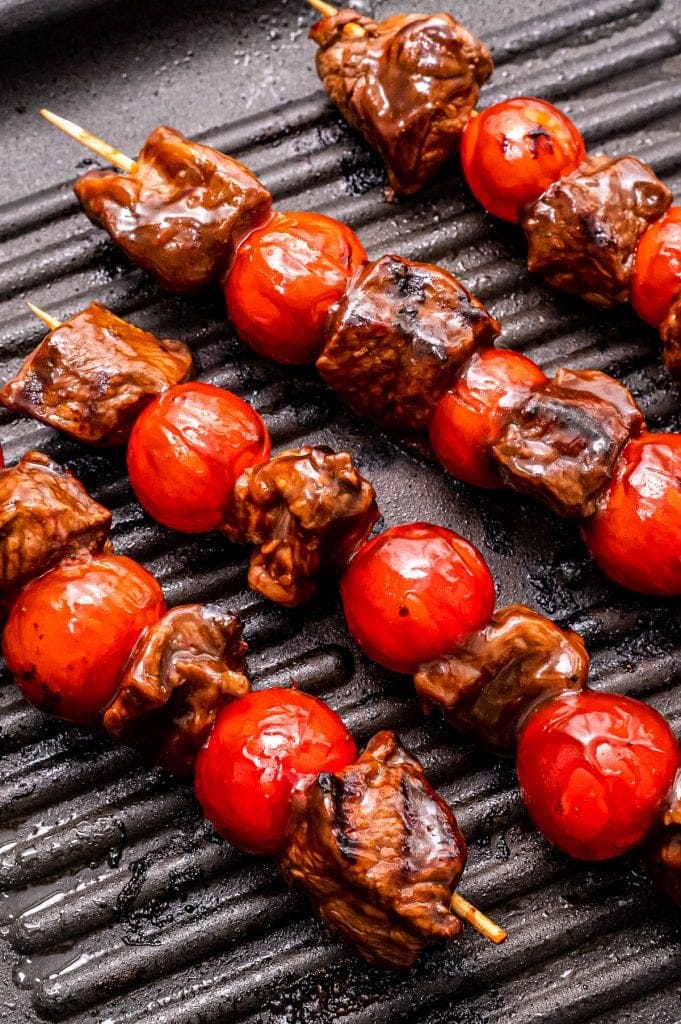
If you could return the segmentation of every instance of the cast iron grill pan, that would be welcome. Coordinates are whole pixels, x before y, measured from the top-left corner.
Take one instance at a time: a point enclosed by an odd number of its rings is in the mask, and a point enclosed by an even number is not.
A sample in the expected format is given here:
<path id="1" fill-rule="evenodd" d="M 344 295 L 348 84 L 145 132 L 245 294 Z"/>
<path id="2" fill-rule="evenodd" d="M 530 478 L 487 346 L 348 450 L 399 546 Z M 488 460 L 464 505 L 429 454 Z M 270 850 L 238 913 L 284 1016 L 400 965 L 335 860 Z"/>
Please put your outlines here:
<path id="1" fill-rule="evenodd" d="M 162 581 L 169 603 L 209 599 L 244 614 L 255 686 L 285 685 L 294 677 L 302 688 L 325 697 L 363 741 L 379 728 L 396 728 L 453 806 L 472 845 L 463 891 L 497 916 L 512 936 L 498 949 L 474 935 L 435 949 L 404 976 L 371 970 L 327 934 L 299 895 L 284 888 L 270 862 L 245 857 L 217 839 L 201 818 L 190 789 L 141 766 L 133 752 L 44 717 L 22 701 L 5 671 L 0 688 L 0 905 L 5 939 L 0 1020 L 139 1023 L 358 1024 L 486 1024 L 669 1023 L 680 1019 L 681 918 L 654 895 L 632 861 L 583 867 L 560 856 L 539 838 L 523 814 L 511 767 L 452 734 L 439 720 L 423 721 L 407 682 L 376 669 L 360 656 L 345 632 L 335 593 L 296 613 L 272 607 L 247 590 L 245 552 L 214 536 L 181 537 L 150 522 L 132 498 L 120 454 L 91 453 L 42 427 L 2 412 L 0 435 L 10 460 L 35 445 L 68 464 L 99 500 L 113 508 L 115 548 L 140 560 Z M 23 309 L 25 296 L 65 317 L 95 299 L 162 336 L 178 335 L 192 344 L 201 377 L 239 392 L 263 413 L 277 447 L 315 440 L 350 449 L 377 489 L 385 526 L 417 518 L 437 521 L 469 536 L 489 556 L 501 603 L 524 601 L 583 633 L 594 657 L 593 685 L 647 698 L 681 731 L 681 621 L 679 603 L 641 600 L 610 585 L 591 567 L 574 528 L 516 497 L 491 495 L 457 484 L 347 414 L 311 374 L 268 366 L 245 350 L 225 325 L 218 295 L 183 301 L 161 293 L 79 214 L 68 180 L 22 198 L 14 185 L 0 190 L 0 353 L 5 380 L 40 337 L 40 327 Z M 361 233 L 372 257 L 388 250 L 440 263 L 458 273 L 504 322 L 504 340 L 552 370 L 561 365 L 599 368 L 618 375 L 634 392 L 654 429 L 681 429 L 678 397 L 660 366 L 656 340 L 627 313 L 604 316 L 540 288 L 525 272 L 518 233 L 484 218 L 457 181 L 437 185 L 424 197 L 397 207 L 382 202 L 380 169 L 315 88 L 308 49 L 291 5 L 263 4 L 264 12 L 299 34 L 291 67 L 263 39 L 264 27 L 243 4 L 226 11 L 203 2 L 194 17 L 209 18 L 240 55 L 251 49 L 290 83 L 298 98 L 245 118 L 236 94 L 222 124 L 199 137 L 247 162 L 288 208 L 316 208 L 345 220 Z M 483 103 L 518 93 L 542 94 L 569 109 L 592 149 L 639 153 L 681 194 L 681 41 L 676 0 L 597 0 L 565 7 L 543 3 L 541 17 L 513 24 L 519 12 L 484 3 L 459 15 L 490 42 L 498 67 Z M 150 71 L 148 89 L 140 94 L 138 144 L 157 115 L 171 121 Z M 23 31 L 21 4 L 0 5 L 0 32 Z M 46 140 L 26 118 L 25 153 L 38 155 Z M 205 90 L 200 53 L 187 73 L 187 88 Z M 15 43 L 29 60 L 34 37 L 23 32 Z M 125 59 L 125 6 L 119 4 L 121 60 Z M 85 41 L 101 13 L 82 18 Z M 303 73 L 311 94 L 299 96 Z M 375 3 L 376 14 L 398 7 Z"/>

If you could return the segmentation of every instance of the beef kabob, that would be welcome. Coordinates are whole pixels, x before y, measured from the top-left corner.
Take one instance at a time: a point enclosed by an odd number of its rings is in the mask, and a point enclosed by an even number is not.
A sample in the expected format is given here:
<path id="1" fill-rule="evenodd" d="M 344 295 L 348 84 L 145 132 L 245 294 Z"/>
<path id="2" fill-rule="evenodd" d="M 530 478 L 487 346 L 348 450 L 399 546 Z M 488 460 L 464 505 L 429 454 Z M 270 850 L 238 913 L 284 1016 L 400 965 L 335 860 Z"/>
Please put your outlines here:
<path id="1" fill-rule="evenodd" d="M 234 543 L 256 545 L 249 574 L 268 598 L 290 607 L 311 599 L 321 578 L 340 571 L 371 531 L 378 514 L 373 488 L 360 474 L 348 453 L 334 451 L 327 446 L 307 446 L 271 455 L 271 441 L 263 419 L 246 401 L 229 391 L 200 381 L 185 382 L 192 364 L 190 352 L 181 342 L 161 341 L 95 304 L 63 323 L 32 304 L 28 305 L 51 330 L 0 393 L 0 401 L 9 410 L 25 413 L 83 443 L 109 448 L 126 443 L 130 484 L 144 508 L 161 524 L 189 534 L 221 529 Z"/>
<path id="2" fill-rule="evenodd" d="M 681 907 L 681 747 L 665 719 L 647 704 L 628 697 L 587 688 L 589 658 L 581 638 L 527 607 L 513 606 L 494 610 L 494 588 L 489 570 L 480 553 L 468 542 L 445 528 L 422 522 L 393 527 L 365 544 L 341 578 L 342 602 L 349 630 L 365 655 L 394 672 L 413 675 L 415 689 L 425 711 L 440 710 L 450 724 L 501 755 L 515 755 L 521 795 L 529 815 L 544 835 L 568 855 L 583 860 L 606 860 L 638 849 L 653 880 Z"/>
<path id="3" fill-rule="evenodd" d="M 248 852 L 279 855 L 284 876 L 304 887 L 325 918 L 375 964 L 409 967 L 427 942 L 460 931 L 452 910 L 497 942 L 505 935 L 455 893 L 466 850 L 451 813 L 425 782 L 419 765 L 388 732 L 375 736 L 360 759 L 345 728 L 328 709 L 303 693 L 276 690 L 247 695 L 239 618 L 199 604 L 166 611 L 159 584 L 140 565 L 111 553 L 107 540 L 111 517 L 72 477 L 38 453 L 30 453 L 16 466 L 0 472 L 0 503 L 4 510 L 2 599 L 9 612 L 2 649 L 24 695 L 38 707 L 78 724 L 99 726 L 177 774 L 190 774 L 197 758 L 197 794 L 207 815 L 224 836 Z M 368 655 L 390 670 L 414 673 L 417 692 L 426 707 L 440 707 L 450 722 L 500 752 L 511 753 L 519 738 L 518 772 L 528 811 L 548 838 L 574 857 L 599 860 L 625 853 L 648 838 L 648 864 L 658 883 L 679 900 L 679 747 L 663 717 L 637 700 L 585 690 L 589 659 L 580 637 L 521 605 L 495 610 L 494 583 L 483 557 L 468 541 L 441 527 L 414 522 L 385 531 L 362 547 L 342 577 L 341 592 L 349 629 Z"/>
<path id="4" fill-rule="evenodd" d="M 325 17 L 309 31 L 317 46 L 317 71 L 328 94 L 351 126 L 359 130 L 386 163 L 389 197 L 412 195 L 451 163 L 459 149 L 466 183 L 483 208 L 495 216 L 523 226 L 529 246 L 528 267 L 553 285 L 606 310 L 630 301 L 637 315 L 661 334 L 664 362 L 672 375 L 681 376 L 681 206 L 672 206 L 672 193 L 645 163 L 635 157 L 588 156 L 580 132 L 567 116 L 550 103 L 533 97 L 514 97 L 475 112 L 480 86 L 492 71 L 492 59 L 483 44 L 448 14 L 393 16 L 379 23 L 350 9 L 339 10 L 321 0 L 307 1 Z"/>
<path id="5" fill-rule="evenodd" d="M 454 276 L 441 268 L 390 255 L 368 263 L 361 243 L 347 226 L 317 213 L 272 213 L 237 244 L 229 244 L 213 267 L 213 280 L 222 280 L 229 314 L 241 338 L 262 355 L 288 365 L 315 361 L 321 377 L 358 413 L 403 438 L 422 442 L 425 436 L 445 468 L 464 481 L 488 487 L 506 486 L 544 501 L 559 514 L 576 521 L 597 564 L 615 582 L 638 592 L 669 596 L 681 594 L 681 435 L 649 433 L 632 394 L 612 377 L 596 371 L 561 370 L 549 381 L 538 366 L 521 354 L 492 347 L 501 326 Z M 225 157 L 166 128 L 154 131 L 130 174 L 90 170 L 74 186 L 90 218 L 103 225 L 134 259 L 143 237 L 145 264 L 160 282 L 168 278 L 166 262 L 171 259 L 178 287 L 180 242 L 164 243 L 168 204 L 174 211 L 183 183 L 194 175 L 195 186 L 182 192 L 183 216 L 175 219 L 194 246 L 204 229 L 211 235 L 210 218 L 195 214 Z M 99 141 L 75 125 L 48 113 L 48 119 L 98 152 Z"/>
<path id="6" fill-rule="evenodd" d="M 112 513 L 92 499 L 76 479 L 40 452 L 29 452 L 16 465 L 0 471 L 0 507 L 4 524 L 0 541 L 0 604 L 6 617 L 2 651 L 22 694 L 38 708 L 74 724 L 97 728 L 141 751 L 146 759 L 182 777 L 192 777 L 203 810 L 223 835 L 244 852 L 275 856 L 285 879 L 306 891 L 326 922 L 373 964 L 396 968 L 410 967 L 427 944 L 460 935 L 465 919 L 495 943 L 507 934 L 455 891 L 466 863 L 466 844 L 450 806 L 431 788 L 418 761 L 386 730 L 373 737 L 361 756 L 343 722 L 323 701 L 293 688 L 251 692 L 244 665 L 245 648 L 240 617 L 209 605 L 193 604 L 167 610 L 161 588 L 152 575 L 132 559 L 114 554 L 108 537 Z"/>

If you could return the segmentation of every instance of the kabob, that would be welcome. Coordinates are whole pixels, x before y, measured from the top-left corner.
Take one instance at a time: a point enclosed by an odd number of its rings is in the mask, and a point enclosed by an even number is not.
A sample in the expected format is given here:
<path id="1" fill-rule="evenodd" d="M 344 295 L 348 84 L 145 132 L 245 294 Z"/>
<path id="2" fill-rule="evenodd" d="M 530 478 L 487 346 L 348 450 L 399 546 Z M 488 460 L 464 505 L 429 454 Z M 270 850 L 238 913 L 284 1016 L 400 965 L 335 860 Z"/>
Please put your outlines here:
<path id="1" fill-rule="evenodd" d="M 245 648 L 240 617 L 210 605 L 194 604 L 167 609 L 160 585 L 148 571 L 132 559 L 114 554 L 108 538 L 112 514 L 89 496 L 78 480 L 40 452 L 28 452 L 16 465 L 0 470 L 0 506 L 4 520 L 0 548 L 0 598 L 4 615 L 3 654 L 22 694 L 37 707 L 66 721 L 103 730 L 178 776 L 195 776 L 195 791 L 204 812 L 222 835 L 245 852 L 276 857 L 284 879 L 305 891 L 325 921 L 371 963 L 392 968 L 409 968 L 427 944 L 460 935 L 465 919 L 494 943 L 504 941 L 506 933 L 455 891 L 466 863 L 466 844 L 450 807 L 430 786 L 419 763 L 388 730 L 373 736 L 360 756 L 345 724 L 323 701 L 293 688 L 251 692 L 244 665 Z"/>
<path id="2" fill-rule="evenodd" d="M 642 755 L 635 767 L 639 772 L 647 768 L 650 762 L 646 762 L 641 752 L 648 750 L 653 765 L 648 774 L 652 780 L 652 785 L 642 787 L 632 810 L 632 821 L 628 823 L 629 833 L 623 837 L 622 820 L 614 814 L 614 824 L 620 827 L 614 829 L 614 834 L 618 839 L 615 852 L 623 852 L 640 842 L 655 820 L 655 815 L 668 798 L 668 788 L 662 783 L 671 782 L 678 765 L 678 751 L 671 733 L 663 720 L 642 706 L 643 711 L 626 708 L 623 714 L 621 707 L 616 708 L 610 703 L 608 724 L 614 722 L 613 731 L 616 736 L 619 720 L 625 718 L 632 726 L 637 735 L 634 740 L 629 736 L 624 744 L 624 750 L 629 751 L 632 746 L 642 748 L 636 753 Z M 444 626 L 443 646 L 439 644 L 440 637 L 436 635 L 437 645 L 433 649 L 432 644 L 418 647 L 418 657 L 437 658 L 457 655 L 457 647 L 486 630 L 485 624 L 494 610 L 494 588 L 485 565 L 480 566 L 480 555 L 465 542 L 453 535 L 448 537 L 448 531 L 438 531 L 438 527 L 416 524 L 409 528 L 416 531 L 417 541 L 421 541 L 420 532 L 424 529 L 427 541 L 434 530 L 455 562 L 456 569 L 449 568 L 447 558 L 434 553 L 435 574 L 441 573 L 448 584 L 448 592 L 457 578 L 457 570 L 461 574 L 461 560 L 468 566 L 463 575 L 463 588 L 460 600 L 453 603 L 456 626 Z M 391 276 L 397 290 L 401 289 L 402 298 L 413 298 L 425 287 L 423 281 L 419 281 L 417 288 L 409 279 L 409 275 L 402 273 L 401 280 L 398 274 Z M 491 319 L 466 292 L 459 304 L 473 307 L 472 322 Z M 405 602 L 399 604 L 397 611 L 397 628 L 396 633 L 406 625 L 404 620 L 409 620 L 411 599 L 407 593 Z M 519 645 L 524 651 L 528 624 L 527 617 L 527 609 L 518 609 L 521 619 L 519 633 Z M 620 783 L 620 776 L 624 775 L 624 784 L 626 788 L 628 771 L 631 766 L 614 755 L 611 762 L 621 770 L 613 772 Z M 426 633 L 438 633 L 440 625 L 429 616 L 426 624 Z M 361 564 L 360 552 L 350 566 L 345 578 L 346 585 L 353 566 Z M 494 665 L 491 670 L 491 677 L 497 681 L 503 674 Z M 671 825 L 674 821 L 677 812 L 673 806 L 666 815 Z M 605 852 L 597 850 L 595 856 L 610 856 L 611 847 L 605 847 Z M 413 581 L 412 573 L 408 571 L 406 579 L 409 590 Z M 466 326 L 470 329 L 471 312 L 464 319 Z M 418 609 L 423 603 L 419 594 L 414 605 Z M 569 830 L 570 823 L 569 819 L 560 823 Z M 509 609 L 502 609 L 501 616 L 506 610 L 513 619 L 516 613 L 510 613 Z M 548 648 L 556 642 L 549 635 Z M 477 589 L 476 579 L 482 581 L 481 588 Z M 613 746 L 607 735 L 605 745 Z M 316 895 L 322 900 L 324 894 L 320 892 Z M 414 318 L 413 314 L 407 313 L 407 319 Z M 612 696 L 613 701 L 625 699 Z M 510 649 L 505 640 L 504 650 Z M 541 707 L 536 710 L 537 716 L 542 711 Z M 547 644 L 540 644 L 540 649 L 544 649 Z M 544 625 L 543 616 L 539 616 L 540 620 Z M 564 680 L 559 676 L 561 687 Z M 153 401 L 164 400 L 162 396 Z M 465 607 L 469 609 L 470 613 L 464 612 Z M 534 715 L 528 721 L 535 721 Z M 584 698 L 589 699 L 588 691 Z M 247 242 L 254 237 L 252 233 Z M 617 388 L 616 381 L 611 383 Z M 546 832 L 551 835 L 550 827 Z M 396 260 L 394 256 L 387 260 Z M 352 624 L 348 614 L 351 630 Z M 418 300 L 423 303 L 423 297 Z M 577 678 L 581 678 L 578 671 Z M 645 715 L 652 715 L 651 719 Z"/>
<path id="3" fill-rule="evenodd" d="M 263 186 L 241 165 L 212 149 L 189 141 L 170 128 L 154 130 L 136 162 L 125 156 L 115 158 L 127 172 L 89 171 L 73 186 L 87 214 L 164 286 L 180 292 L 196 288 L 196 251 L 210 254 L 201 283 L 223 283 L 229 316 L 241 338 L 261 355 L 288 365 L 314 361 L 321 377 L 359 414 L 401 438 L 422 443 L 428 437 L 432 450 L 449 473 L 468 483 L 489 488 L 507 487 L 545 502 L 558 514 L 577 521 L 592 556 L 605 574 L 625 588 L 668 597 L 681 594 L 681 434 L 649 432 L 632 394 L 609 375 L 594 371 L 559 370 L 550 381 L 536 364 L 519 353 L 493 347 L 501 326 L 455 277 L 442 268 L 389 255 L 369 263 L 360 241 L 347 226 L 317 213 L 273 213 Z M 94 150 L 111 157 L 112 148 L 70 122 L 43 111 L 49 120 Z M 135 473 L 135 430 L 128 454 L 132 481 L 145 505 L 144 488 L 158 488 L 148 475 Z M 151 421 L 161 396 L 146 410 L 136 429 Z M 254 226 L 252 195 L 258 195 L 261 222 Z M 13 409 L 11 383 L 3 390 L 2 401 Z M 224 229 L 225 206 L 231 211 L 232 234 Z M 163 443 L 160 428 L 147 439 Z M 145 501 L 154 515 L 155 493 Z M 244 216 L 251 231 L 243 238 Z M 155 445 L 144 445 L 145 459 Z"/>
<path id="4" fill-rule="evenodd" d="M 492 73 L 493 61 L 485 45 L 448 14 L 408 14 L 377 22 L 350 9 L 339 10 L 322 0 L 307 0 L 324 18 L 309 31 L 317 47 L 316 66 L 324 87 L 349 124 L 360 131 L 386 164 L 389 197 L 413 195 L 449 166 L 459 152 L 464 177 L 473 195 L 491 215 L 522 226 L 528 242 L 528 267 L 553 285 L 605 310 L 630 301 L 637 315 L 661 334 L 664 363 L 672 375 L 681 377 L 681 206 L 672 205 L 673 195 L 646 164 L 632 155 L 616 158 L 588 155 L 581 134 L 569 118 L 551 103 L 532 97 L 513 97 L 476 112 L 479 88 Z"/>
<path id="5" fill-rule="evenodd" d="M 127 444 L 127 462 L 131 486 L 145 509 L 161 524 L 189 534 L 220 530 L 234 543 L 255 545 L 249 577 L 258 590 L 281 605 L 294 606 L 311 599 L 323 577 L 339 572 L 369 534 L 379 514 L 373 489 L 361 475 L 347 452 L 336 452 L 327 446 L 308 446 L 271 455 L 271 441 L 265 423 L 253 407 L 234 393 L 204 382 L 186 380 L 192 369 L 192 355 L 183 343 L 153 336 L 95 303 L 63 323 L 32 304 L 28 305 L 51 330 L 2 390 L 0 401 L 12 411 L 26 413 L 80 442 L 106 448 Z"/>
<path id="6" fill-rule="evenodd" d="M 9 613 L 2 650 L 23 694 L 38 707 L 73 722 L 102 728 L 178 775 L 196 773 L 195 788 L 204 812 L 223 836 L 246 852 L 275 855 L 285 879 L 302 887 L 326 921 L 374 965 L 408 968 L 428 942 L 460 933 L 459 915 L 496 943 L 506 934 L 455 892 L 465 861 L 465 843 L 450 809 L 429 786 L 418 763 L 388 731 L 376 734 L 360 757 L 343 723 L 320 701 L 292 689 L 248 693 L 239 618 L 199 604 L 166 610 L 160 586 L 140 565 L 111 553 L 107 540 L 111 517 L 73 478 L 38 453 L 28 453 L 17 466 L 0 471 L 0 502 L 9 512 L 3 542 L 3 598 Z M 502 754 L 516 752 L 519 781 L 527 811 L 546 837 L 574 858 L 602 861 L 644 845 L 650 876 L 677 902 L 681 902 L 681 749 L 663 716 L 638 700 L 586 689 L 589 659 L 580 637 L 521 605 L 496 610 L 493 577 L 479 552 L 464 538 L 432 524 L 412 523 L 385 531 L 361 547 L 341 578 L 342 601 L 350 631 L 366 654 L 390 670 L 414 674 L 416 691 L 425 708 L 440 708 L 450 723 Z"/>

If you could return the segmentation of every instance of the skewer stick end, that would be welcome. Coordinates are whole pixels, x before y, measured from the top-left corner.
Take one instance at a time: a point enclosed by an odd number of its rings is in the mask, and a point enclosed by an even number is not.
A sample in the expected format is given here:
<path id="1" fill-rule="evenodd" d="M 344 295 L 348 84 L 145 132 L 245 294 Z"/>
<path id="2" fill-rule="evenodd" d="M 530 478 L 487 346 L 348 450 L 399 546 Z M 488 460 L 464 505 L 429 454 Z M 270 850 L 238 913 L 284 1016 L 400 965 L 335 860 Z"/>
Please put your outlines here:
<path id="1" fill-rule="evenodd" d="M 307 0 L 310 6 L 326 18 L 332 17 L 338 14 L 338 8 L 324 0 Z M 345 34 L 356 38 L 365 36 L 367 31 L 359 25 L 351 22 L 344 26 L 343 30 Z"/>
<path id="2" fill-rule="evenodd" d="M 31 302 L 27 300 L 26 304 L 32 313 L 47 326 L 52 330 L 54 330 L 61 326 L 61 322 L 45 311 L 35 305 Z"/>
<path id="3" fill-rule="evenodd" d="M 496 944 L 504 942 L 508 936 L 507 932 L 469 902 L 456 891 L 452 898 L 450 906 L 452 911 L 463 920 L 467 922 L 488 940 Z"/>
<path id="4" fill-rule="evenodd" d="M 48 122 L 69 136 L 94 152 L 119 169 L 127 173 L 132 173 L 136 168 L 136 162 L 100 138 L 79 126 L 74 122 L 60 116 L 45 108 L 41 108 L 39 112 Z"/>

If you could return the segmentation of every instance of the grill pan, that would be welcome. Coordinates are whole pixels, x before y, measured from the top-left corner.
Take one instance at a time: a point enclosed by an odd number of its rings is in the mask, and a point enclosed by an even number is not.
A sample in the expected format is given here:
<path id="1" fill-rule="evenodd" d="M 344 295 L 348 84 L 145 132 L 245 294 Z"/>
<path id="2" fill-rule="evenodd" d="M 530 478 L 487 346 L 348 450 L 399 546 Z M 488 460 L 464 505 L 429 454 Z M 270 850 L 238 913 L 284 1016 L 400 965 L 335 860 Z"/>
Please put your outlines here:
<path id="1" fill-rule="evenodd" d="M 669 1024 L 681 1020 L 681 918 L 652 892 L 632 858 L 602 866 L 578 865 L 547 847 L 523 814 L 511 765 L 486 755 L 435 719 L 424 722 L 408 684 L 366 662 L 346 634 L 335 593 L 296 613 L 270 606 L 247 590 L 245 552 L 214 536 L 183 538 L 148 521 L 132 498 L 120 454 L 89 452 L 32 422 L 0 412 L 0 435 L 9 460 L 36 446 L 68 465 L 113 513 L 115 548 L 140 560 L 162 581 L 169 603 L 207 599 L 244 614 L 255 686 L 286 685 L 290 678 L 329 701 L 362 741 L 379 728 L 396 728 L 456 811 L 472 849 L 462 892 L 497 917 L 512 935 L 500 949 L 467 932 L 463 940 L 435 948 L 404 976 L 371 970 L 327 934 L 299 895 L 284 889 L 271 863 L 243 856 L 217 840 L 198 812 L 190 788 L 142 767 L 131 751 L 44 717 L 22 701 L 5 671 L 0 683 L 0 1020 L 181 1024 L 390 1024 L 579 1024 Z M 0 208 L 0 373 L 5 380 L 39 339 L 41 330 L 22 305 L 27 296 L 64 319 L 94 299 L 161 336 L 179 336 L 193 347 L 202 378 L 238 391 L 262 412 L 277 447 L 314 440 L 349 449 L 377 489 L 384 525 L 430 518 L 463 533 L 480 546 L 494 571 L 500 604 L 521 600 L 583 633 L 593 655 L 593 685 L 647 698 L 681 732 L 681 605 L 637 598 L 607 583 L 590 564 L 574 528 L 516 496 L 489 494 L 460 485 L 345 412 L 309 372 L 270 367 L 245 350 L 225 324 L 219 295 L 182 300 L 161 293 L 80 215 L 69 185 L 91 158 L 37 120 L 36 109 L 45 103 L 134 154 L 151 127 L 162 120 L 240 158 L 259 173 L 282 207 L 322 210 L 358 229 L 372 257 L 388 251 L 440 263 L 457 273 L 504 323 L 503 343 L 524 351 L 550 371 L 562 365 L 613 372 L 633 390 L 653 429 L 681 429 L 679 398 L 660 366 L 656 338 L 625 311 L 605 316 L 543 289 L 524 272 L 520 233 L 483 217 L 456 178 L 407 203 L 390 207 L 382 201 L 380 168 L 325 100 L 315 77 L 305 31 L 311 17 L 298 0 L 216 3 L 3 0 L 0 4 L 2 90 Z M 526 92 L 556 101 L 573 116 L 592 150 L 638 153 L 681 195 L 681 14 L 677 0 L 523 0 L 522 4 L 467 0 L 453 12 L 489 43 L 498 67 L 480 103 Z M 400 4 L 356 4 L 377 15 L 396 12 Z M 442 4 L 419 0 L 401 8 L 436 11 Z"/>

